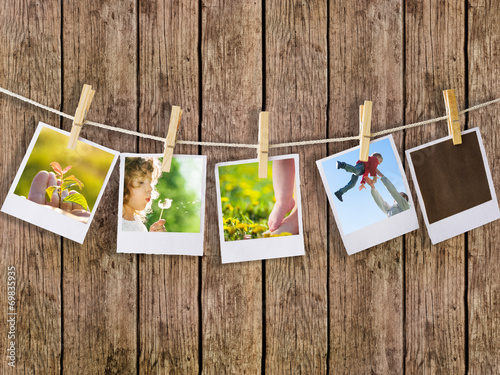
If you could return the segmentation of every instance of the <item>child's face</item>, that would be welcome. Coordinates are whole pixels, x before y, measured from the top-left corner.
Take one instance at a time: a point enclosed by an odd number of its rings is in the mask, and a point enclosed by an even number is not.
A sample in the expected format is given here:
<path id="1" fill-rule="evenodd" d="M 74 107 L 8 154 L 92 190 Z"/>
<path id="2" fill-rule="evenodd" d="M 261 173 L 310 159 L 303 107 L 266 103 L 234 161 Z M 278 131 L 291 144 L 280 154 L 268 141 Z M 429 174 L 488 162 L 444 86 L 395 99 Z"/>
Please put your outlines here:
<path id="1" fill-rule="evenodd" d="M 152 186 L 151 183 L 151 174 L 148 175 L 137 178 L 134 179 L 130 187 L 130 197 L 127 205 L 135 211 L 143 211 L 151 199 Z"/>
<path id="2" fill-rule="evenodd" d="M 383 158 L 379 156 L 377 156 L 377 158 L 379 162 L 380 165 L 383 161 Z"/>

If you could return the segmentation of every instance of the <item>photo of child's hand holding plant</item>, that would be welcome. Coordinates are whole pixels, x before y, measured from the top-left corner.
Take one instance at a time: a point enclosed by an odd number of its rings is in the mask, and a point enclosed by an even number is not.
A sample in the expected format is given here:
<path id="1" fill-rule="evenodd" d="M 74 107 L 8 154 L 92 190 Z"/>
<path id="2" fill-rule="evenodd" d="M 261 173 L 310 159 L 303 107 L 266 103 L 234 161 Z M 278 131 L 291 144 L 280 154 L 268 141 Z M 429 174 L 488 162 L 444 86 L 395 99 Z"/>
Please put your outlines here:
<path id="1" fill-rule="evenodd" d="M 83 223 L 88 223 L 92 211 L 95 205 L 109 169 L 110 165 L 113 160 L 113 155 L 94 146 L 79 141 L 75 150 L 67 149 L 68 135 L 44 125 L 41 130 L 14 191 L 15 195 L 25 197 L 30 201 L 40 205 Z"/>

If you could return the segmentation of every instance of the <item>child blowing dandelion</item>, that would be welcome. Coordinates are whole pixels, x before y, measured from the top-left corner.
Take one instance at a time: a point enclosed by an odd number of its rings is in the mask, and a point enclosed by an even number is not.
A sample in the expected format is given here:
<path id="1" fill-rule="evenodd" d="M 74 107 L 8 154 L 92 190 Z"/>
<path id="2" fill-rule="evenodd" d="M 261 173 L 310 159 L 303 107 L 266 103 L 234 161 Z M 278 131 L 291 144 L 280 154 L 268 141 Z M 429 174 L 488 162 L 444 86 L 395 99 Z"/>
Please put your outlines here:
<path id="1" fill-rule="evenodd" d="M 123 216 L 122 230 L 127 231 L 137 231 L 146 232 L 148 231 L 144 223 L 146 214 L 151 210 L 152 199 L 156 198 L 157 194 L 154 187 L 161 172 L 159 166 L 157 166 L 152 158 L 130 157 L 125 160 L 125 170 L 123 207 L 122 218 Z M 150 226 L 149 232 L 165 232 L 167 231 L 164 225 L 166 221 L 161 219 Z"/>

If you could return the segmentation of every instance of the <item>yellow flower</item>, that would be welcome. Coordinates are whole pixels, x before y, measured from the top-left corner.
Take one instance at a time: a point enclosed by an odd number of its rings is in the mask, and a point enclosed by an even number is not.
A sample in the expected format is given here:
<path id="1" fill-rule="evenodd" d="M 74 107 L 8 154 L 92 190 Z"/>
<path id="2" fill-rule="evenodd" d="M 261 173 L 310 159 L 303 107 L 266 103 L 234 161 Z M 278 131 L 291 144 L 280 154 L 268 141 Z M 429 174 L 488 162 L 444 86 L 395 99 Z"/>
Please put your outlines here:
<path id="1" fill-rule="evenodd" d="M 221 197 L 221 202 L 228 202 L 229 200 L 229 198 L 225 197 Z"/>
<path id="2" fill-rule="evenodd" d="M 255 225 L 252 231 L 254 233 L 259 233 L 264 232 L 268 229 L 265 226 L 257 224 L 258 225 Z"/>
<path id="3" fill-rule="evenodd" d="M 252 190 L 250 189 L 246 189 L 242 191 L 244 196 L 248 196 L 251 200 L 258 200 L 260 197 L 261 199 L 261 193 L 258 191 Z"/>
<path id="4" fill-rule="evenodd" d="M 233 227 L 227 227 L 227 231 L 228 233 L 232 235 L 233 234 L 235 233 L 236 229 Z M 225 229 L 226 231 L 226 228 L 224 228 Z"/>
<path id="5" fill-rule="evenodd" d="M 230 211 L 233 211 L 234 210 L 233 206 L 229 203 L 228 203 L 225 208 Z"/>
<path id="6" fill-rule="evenodd" d="M 248 228 L 248 225 L 244 223 L 240 223 L 236 225 L 236 228 L 239 229 L 243 229 L 245 232 Z"/>
<path id="7" fill-rule="evenodd" d="M 288 232 L 284 232 L 279 234 L 272 234 L 269 232 L 267 232 L 263 234 L 263 237 L 267 238 L 272 237 L 278 237 L 287 236 L 291 236 L 292 234 Z"/>
<path id="8" fill-rule="evenodd" d="M 287 236 L 291 236 L 292 234 L 288 232 L 284 232 L 280 234 L 271 235 L 271 237 L 276 237 Z"/>

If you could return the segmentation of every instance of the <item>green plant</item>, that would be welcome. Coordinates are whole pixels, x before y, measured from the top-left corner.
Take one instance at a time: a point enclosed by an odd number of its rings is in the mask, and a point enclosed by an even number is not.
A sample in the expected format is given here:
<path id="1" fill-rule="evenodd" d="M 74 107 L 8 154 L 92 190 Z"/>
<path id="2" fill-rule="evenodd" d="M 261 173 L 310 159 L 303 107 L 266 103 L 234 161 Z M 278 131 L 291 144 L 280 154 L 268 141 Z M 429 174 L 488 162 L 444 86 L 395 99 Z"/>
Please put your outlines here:
<path id="1" fill-rule="evenodd" d="M 56 174 L 57 184 L 56 186 L 50 186 L 46 189 L 46 193 L 48 196 L 49 203 L 51 200 L 53 194 L 56 190 L 59 197 L 59 208 L 61 208 L 61 204 L 65 202 L 70 202 L 75 203 L 83 207 L 88 212 L 88 204 L 86 199 L 81 193 L 75 192 L 69 195 L 62 199 L 62 195 L 63 191 L 67 190 L 74 186 L 78 186 L 80 190 L 83 188 L 84 184 L 73 175 L 66 177 L 63 176 L 73 167 L 69 166 L 63 169 L 58 162 L 51 162 L 50 165 Z"/>

